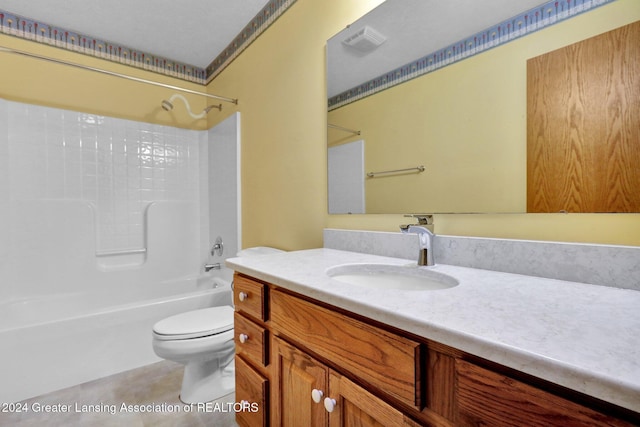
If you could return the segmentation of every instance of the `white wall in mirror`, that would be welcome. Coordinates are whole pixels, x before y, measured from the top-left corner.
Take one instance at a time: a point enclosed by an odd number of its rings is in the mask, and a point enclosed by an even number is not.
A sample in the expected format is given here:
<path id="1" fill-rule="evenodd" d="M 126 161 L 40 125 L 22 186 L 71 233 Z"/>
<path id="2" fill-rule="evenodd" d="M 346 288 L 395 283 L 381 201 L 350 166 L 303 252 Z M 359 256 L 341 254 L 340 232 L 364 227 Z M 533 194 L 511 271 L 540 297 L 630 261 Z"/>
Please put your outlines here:
<path id="1" fill-rule="evenodd" d="M 364 179 L 365 175 L 364 164 L 364 151 L 365 145 L 364 140 L 360 140 L 333 147 L 329 147 L 328 152 L 329 200 L 329 213 L 342 213 L 361 214 L 365 213 L 365 196 Z"/>

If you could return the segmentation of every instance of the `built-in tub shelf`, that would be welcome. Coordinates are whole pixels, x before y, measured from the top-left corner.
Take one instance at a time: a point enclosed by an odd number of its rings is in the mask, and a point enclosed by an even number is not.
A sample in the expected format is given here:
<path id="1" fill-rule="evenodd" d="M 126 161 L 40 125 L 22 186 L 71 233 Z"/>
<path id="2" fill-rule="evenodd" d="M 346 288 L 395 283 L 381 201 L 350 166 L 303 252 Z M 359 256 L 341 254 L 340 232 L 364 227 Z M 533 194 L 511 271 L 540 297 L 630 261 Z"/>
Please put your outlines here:
<path id="1" fill-rule="evenodd" d="M 127 269 L 138 267 L 144 264 L 147 258 L 147 248 L 141 248 L 137 249 L 108 250 L 95 252 L 96 262 L 99 269 L 103 271 L 109 271 Z"/>
<path id="2" fill-rule="evenodd" d="M 102 257 L 119 256 L 133 254 L 146 254 L 147 250 L 146 248 L 142 248 L 138 249 L 125 249 L 121 250 L 103 251 L 96 251 L 95 257 Z"/>

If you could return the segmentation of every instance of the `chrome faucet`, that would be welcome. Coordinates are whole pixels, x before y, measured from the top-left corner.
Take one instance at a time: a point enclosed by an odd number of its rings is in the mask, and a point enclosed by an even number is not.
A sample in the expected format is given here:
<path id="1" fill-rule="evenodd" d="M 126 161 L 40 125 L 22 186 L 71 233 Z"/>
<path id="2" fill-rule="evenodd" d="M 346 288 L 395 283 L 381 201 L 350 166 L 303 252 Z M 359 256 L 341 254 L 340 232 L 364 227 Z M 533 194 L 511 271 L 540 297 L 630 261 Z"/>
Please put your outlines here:
<path id="1" fill-rule="evenodd" d="M 434 233 L 427 228 L 427 226 L 432 224 L 432 215 L 406 215 L 410 216 L 418 218 L 418 224 L 402 225 L 400 226 L 400 230 L 404 233 L 413 233 L 418 234 L 420 247 L 418 258 L 418 266 L 431 266 L 435 264 L 433 253 L 433 243 Z"/>
<path id="2" fill-rule="evenodd" d="M 206 263 L 204 266 L 204 268 L 205 272 L 209 272 L 209 271 L 214 269 L 217 270 L 221 269 L 221 265 L 220 263 L 216 263 L 212 264 Z"/>

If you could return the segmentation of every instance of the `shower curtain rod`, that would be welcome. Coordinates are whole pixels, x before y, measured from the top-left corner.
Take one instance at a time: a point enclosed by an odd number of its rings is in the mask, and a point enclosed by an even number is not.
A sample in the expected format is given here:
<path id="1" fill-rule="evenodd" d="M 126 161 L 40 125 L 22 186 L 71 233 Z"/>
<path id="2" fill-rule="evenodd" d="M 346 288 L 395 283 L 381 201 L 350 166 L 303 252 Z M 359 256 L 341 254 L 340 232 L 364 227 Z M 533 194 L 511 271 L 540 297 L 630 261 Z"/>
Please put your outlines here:
<path id="1" fill-rule="evenodd" d="M 39 55 L 6 47 L 0 46 L 0 52 L 11 53 L 37 59 L 74 67 L 104 74 L 129 80 L 148 84 L 183 92 L 202 96 L 235 104 L 239 104 L 237 99 L 220 96 L 197 91 L 180 87 L 131 76 L 75 63 Z"/>

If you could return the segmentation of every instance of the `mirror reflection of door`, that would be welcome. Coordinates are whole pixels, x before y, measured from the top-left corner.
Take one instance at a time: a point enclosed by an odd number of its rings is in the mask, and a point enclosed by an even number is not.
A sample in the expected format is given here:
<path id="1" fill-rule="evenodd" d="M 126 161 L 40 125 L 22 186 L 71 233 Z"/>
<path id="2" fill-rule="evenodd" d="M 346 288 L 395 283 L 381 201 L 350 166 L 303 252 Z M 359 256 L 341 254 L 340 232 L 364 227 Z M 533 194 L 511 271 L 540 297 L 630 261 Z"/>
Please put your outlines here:
<path id="1" fill-rule="evenodd" d="M 531 59 L 527 64 L 527 103 L 528 107 L 527 158 L 527 212 L 640 212 L 640 43 L 640 21 L 606 33 Z"/>

